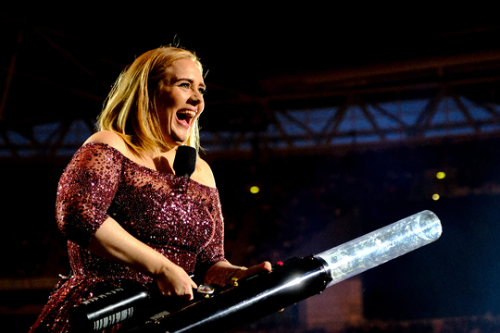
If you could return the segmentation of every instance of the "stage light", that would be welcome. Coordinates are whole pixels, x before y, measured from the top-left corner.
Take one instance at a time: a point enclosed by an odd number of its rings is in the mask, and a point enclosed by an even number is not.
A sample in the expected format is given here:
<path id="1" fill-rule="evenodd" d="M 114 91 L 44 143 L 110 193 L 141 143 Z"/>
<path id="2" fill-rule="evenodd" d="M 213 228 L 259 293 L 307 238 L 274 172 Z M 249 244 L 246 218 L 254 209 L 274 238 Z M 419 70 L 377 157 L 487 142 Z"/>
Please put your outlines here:
<path id="1" fill-rule="evenodd" d="M 436 201 L 440 199 L 440 198 L 439 194 L 433 194 L 432 197 L 433 200 Z"/>
<path id="2" fill-rule="evenodd" d="M 444 179 L 446 176 L 447 175 L 443 172 L 438 172 L 436 175 L 437 179 Z"/>
<path id="3" fill-rule="evenodd" d="M 251 186 L 250 188 L 250 192 L 253 194 L 255 194 L 259 193 L 260 189 L 258 186 Z"/>

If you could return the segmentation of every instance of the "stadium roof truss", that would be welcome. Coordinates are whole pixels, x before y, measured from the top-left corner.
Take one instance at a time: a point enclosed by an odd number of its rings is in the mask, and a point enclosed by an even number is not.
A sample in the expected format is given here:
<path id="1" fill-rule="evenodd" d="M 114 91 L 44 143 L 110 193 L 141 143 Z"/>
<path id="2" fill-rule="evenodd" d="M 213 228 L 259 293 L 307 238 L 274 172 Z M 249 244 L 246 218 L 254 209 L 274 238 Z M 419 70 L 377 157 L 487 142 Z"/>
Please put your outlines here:
<path id="1" fill-rule="evenodd" d="M 275 76 L 259 81 L 259 91 L 250 93 L 209 81 L 210 93 L 206 101 L 208 113 L 200 118 L 202 146 L 213 153 L 250 152 L 256 149 L 274 151 L 379 145 L 395 143 L 422 142 L 438 138 L 475 138 L 500 134 L 499 84 L 500 80 L 500 50 L 493 50 L 469 54 L 402 61 L 363 67 Z M 10 31 L 10 56 L 4 56 L 0 65 L 2 99 L 0 105 L 0 158 L 71 156 L 87 137 L 93 133 L 95 120 L 111 84 L 101 77 L 113 72 L 115 76 L 123 66 L 108 60 L 92 58 L 66 36 L 56 32 L 36 27 L 21 26 Z M 28 103 L 26 96 L 18 92 L 25 89 L 23 85 L 35 85 L 47 93 L 38 97 L 38 105 Z M 30 58 L 30 51 L 33 47 L 49 56 L 42 57 L 43 65 L 32 63 L 40 60 Z M 42 70 L 49 58 L 56 71 Z M 78 110 L 68 115 L 68 102 Z M 54 111 L 35 114 L 35 108 Z M 64 106 L 54 107 L 60 97 Z"/>

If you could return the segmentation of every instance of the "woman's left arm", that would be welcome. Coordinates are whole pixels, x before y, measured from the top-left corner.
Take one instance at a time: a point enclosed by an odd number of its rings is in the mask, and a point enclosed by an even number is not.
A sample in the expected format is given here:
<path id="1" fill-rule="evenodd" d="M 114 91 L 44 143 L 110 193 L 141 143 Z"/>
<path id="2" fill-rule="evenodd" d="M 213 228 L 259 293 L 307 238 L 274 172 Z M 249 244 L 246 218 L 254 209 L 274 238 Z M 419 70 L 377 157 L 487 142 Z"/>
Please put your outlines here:
<path id="1" fill-rule="evenodd" d="M 211 264 L 204 277 L 204 283 L 209 284 L 215 284 L 223 286 L 231 282 L 232 278 L 240 279 L 253 274 L 259 271 L 271 271 L 272 268 L 270 263 L 266 261 L 249 268 L 233 265 L 226 260 L 224 254 L 224 226 L 221 208 L 220 199 L 217 192 L 213 199 L 211 214 L 215 224 L 215 228 L 213 237 L 208 245 L 200 254 L 198 259 L 205 264 Z M 205 161 L 199 159 L 201 178 L 206 180 L 208 186 L 215 187 L 215 183 L 211 169 Z"/>

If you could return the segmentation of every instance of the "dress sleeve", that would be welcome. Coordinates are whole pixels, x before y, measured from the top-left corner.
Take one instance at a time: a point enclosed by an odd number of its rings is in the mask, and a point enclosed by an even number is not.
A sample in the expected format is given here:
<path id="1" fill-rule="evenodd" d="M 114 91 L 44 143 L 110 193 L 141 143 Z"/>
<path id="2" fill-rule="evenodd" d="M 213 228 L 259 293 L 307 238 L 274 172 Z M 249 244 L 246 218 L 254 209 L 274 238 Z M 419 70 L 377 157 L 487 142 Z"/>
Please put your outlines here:
<path id="1" fill-rule="evenodd" d="M 61 176 L 58 186 L 56 204 L 56 217 L 59 228 L 68 239 L 85 248 L 89 245 L 94 234 L 100 226 L 108 217 L 107 210 L 111 203 L 118 188 L 122 172 L 123 156 L 120 152 L 105 144 L 97 143 L 88 143 L 80 148 L 75 154 Z"/>

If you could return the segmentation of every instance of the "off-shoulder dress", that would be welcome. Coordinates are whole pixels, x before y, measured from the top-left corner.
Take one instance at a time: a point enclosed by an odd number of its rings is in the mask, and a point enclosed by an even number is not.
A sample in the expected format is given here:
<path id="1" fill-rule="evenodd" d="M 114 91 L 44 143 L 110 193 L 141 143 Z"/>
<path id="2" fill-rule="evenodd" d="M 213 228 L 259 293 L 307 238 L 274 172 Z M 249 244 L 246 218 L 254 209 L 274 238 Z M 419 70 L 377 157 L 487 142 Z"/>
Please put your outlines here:
<path id="1" fill-rule="evenodd" d="M 162 254 L 190 274 L 201 267 L 208 267 L 220 261 L 225 261 L 223 245 L 224 231 L 218 190 L 185 178 L 159 172 L 133 162 L 116 149 L 101 143 L 87 143 L 78 150 L 64 171 L 59 182 L 56 204 L 56 217 L 59 228 L 67 238 L 68 252 L 72 275 L 59 283 L 30 332 L 67 332 L 69 328 L 69 308 L 124 280 L 136 281 L 147 287 L 154 285 L 151 278 L 139 272 L 122 265 L 92 254 L 86 249 L 99 226 L 110 216 L 120 223 L 129 233 Z M 118 327 L 114 327 L 106 332 L 114 332 Z"/>

